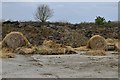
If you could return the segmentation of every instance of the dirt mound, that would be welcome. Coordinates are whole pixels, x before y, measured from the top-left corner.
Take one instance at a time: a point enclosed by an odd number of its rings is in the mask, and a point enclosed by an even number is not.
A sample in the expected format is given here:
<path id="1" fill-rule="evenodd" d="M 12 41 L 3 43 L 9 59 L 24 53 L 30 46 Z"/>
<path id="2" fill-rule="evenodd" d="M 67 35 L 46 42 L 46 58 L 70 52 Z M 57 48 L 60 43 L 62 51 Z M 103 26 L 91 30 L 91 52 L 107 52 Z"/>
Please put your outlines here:
<path id="1" fill-rule="evenodd" d="M 87 48 L 89 48 L 95 50 L 105 50 L 107 45 L 105 38 L 99 35 L 94 35 L 94 36 L 90 38 L 87 44 Z"/>
<path id="2" fill-rule="evenodd" d="M 3 39 L 2 43 L 2 47 L 7 47 L 8 48 L 15 49 L 19 47 L 27 46 L 30 47 L 31 45 L 25 36 L 20 32 L 10 32 L 10 33 L 6 35 L 7 36 Z"/>
<path id="3" fill-rule="evenodd" d="M 105 56 L 106 55 L 104 50 L 90 50 L 86 52 L 88 54 L 86 55 L 98 56 Z"/>

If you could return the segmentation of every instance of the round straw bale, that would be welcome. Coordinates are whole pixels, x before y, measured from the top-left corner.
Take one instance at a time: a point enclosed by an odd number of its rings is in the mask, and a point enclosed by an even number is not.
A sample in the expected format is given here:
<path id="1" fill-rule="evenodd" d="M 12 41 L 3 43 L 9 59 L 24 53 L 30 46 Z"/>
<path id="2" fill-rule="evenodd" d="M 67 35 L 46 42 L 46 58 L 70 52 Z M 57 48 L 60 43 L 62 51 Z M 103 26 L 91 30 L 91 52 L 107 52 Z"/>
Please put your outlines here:
<path id="1" fill-rule="evenodd" d="M 102 50 L 106 49 L 107 44 L 105 38 L 99 35 L 93 35 L 95 36 L 91 37 L 87 44 L 87 48 L 93 49 L 96 50 Z"/>
<path id="2" fill-rule="evenodd" d="M 15 49 L 19 47 L 28 46 L 30 47 L 31 45 L 25 36 L 20 32 L 10 32 L 10 33 L 6 35 L 7 36 L 3 39 L 2 43 L 2 47 L 7 47 L 13 49 Z"/>

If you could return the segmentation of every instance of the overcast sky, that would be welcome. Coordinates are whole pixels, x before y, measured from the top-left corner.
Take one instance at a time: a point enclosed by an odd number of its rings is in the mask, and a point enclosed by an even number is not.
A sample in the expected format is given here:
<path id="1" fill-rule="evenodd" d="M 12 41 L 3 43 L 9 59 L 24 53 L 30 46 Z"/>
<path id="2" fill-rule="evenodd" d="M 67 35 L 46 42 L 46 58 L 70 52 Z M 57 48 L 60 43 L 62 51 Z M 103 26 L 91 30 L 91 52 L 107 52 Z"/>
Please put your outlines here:
<path id="1" fill-rule="evenodd" d="M 2 19 L 9 20 L 9 19 L 12 20 L 19 20 L 21 21 L 25 20 L 23 21 L 35 20 L 34 17 L 35 11 L 38 5 L 43 4 L 47 4 L 51 7 L 50 8 L 54 10 L 54 14 L 52 18 L 48 21 L 65 21 L 73 23 L 87 22 L 93 22 L 96 16 L 101 16 L 105 17 L 106 20 L 117 21 L 118 19 L 118 3 L 116 2 L 48 2 L 44 3 L 40 2 L 3 2 L 2 5 Z"/>

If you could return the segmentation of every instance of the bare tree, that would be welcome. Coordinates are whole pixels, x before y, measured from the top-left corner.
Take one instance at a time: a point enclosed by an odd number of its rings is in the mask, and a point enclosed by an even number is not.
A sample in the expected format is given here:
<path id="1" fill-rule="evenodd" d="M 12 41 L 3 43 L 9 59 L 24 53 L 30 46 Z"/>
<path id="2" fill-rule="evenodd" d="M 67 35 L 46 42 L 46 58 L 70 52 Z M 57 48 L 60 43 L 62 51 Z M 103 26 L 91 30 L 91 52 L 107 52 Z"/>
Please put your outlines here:
<path id="1" fill-rule="evenodd" d="M 39 6 L 38 7 L 36 11 L 35 17 L 38 21 L 42 22 L 46 22 L 46 20 L 50 19 L 53 15 L 53 10 L 51 9 L 50 8 L 48 5 L 43 4 Z"/>

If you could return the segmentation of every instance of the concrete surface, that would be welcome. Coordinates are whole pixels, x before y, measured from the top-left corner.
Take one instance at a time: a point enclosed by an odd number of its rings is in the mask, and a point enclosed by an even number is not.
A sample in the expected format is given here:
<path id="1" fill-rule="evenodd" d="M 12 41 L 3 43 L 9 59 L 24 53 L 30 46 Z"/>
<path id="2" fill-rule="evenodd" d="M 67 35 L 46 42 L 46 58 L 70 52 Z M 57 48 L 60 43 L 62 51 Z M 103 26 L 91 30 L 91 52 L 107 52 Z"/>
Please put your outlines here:
<path id="1" fill-rule="evenodd" d="M 37 55 L 39 54 L 33 55 L 18 55 L 17 53 L 15 58 L 7 59 L 2 59 L 2 77 L 5 78 L 118 78 L 118 55 L 113 55 L 109 53 L 111 52 L 106 52 L 109 54 L 106 56 L 93 56 L 85 55 L 85 53 L 83 52 L 78 52 L 78 54 L 64 55 Z"/>

